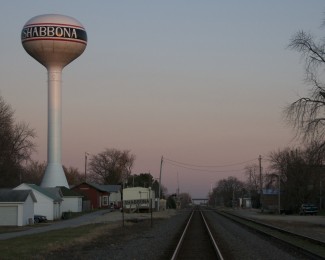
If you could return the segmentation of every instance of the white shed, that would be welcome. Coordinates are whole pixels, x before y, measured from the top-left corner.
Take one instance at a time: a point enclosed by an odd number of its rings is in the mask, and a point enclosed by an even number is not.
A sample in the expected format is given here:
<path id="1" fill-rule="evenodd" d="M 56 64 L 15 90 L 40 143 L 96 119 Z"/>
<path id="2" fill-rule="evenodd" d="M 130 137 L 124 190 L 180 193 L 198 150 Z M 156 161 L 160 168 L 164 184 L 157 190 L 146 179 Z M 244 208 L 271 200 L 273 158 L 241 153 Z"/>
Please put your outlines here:
<path id="1" fill-rule="evenodd" d="M 24 183 L 13 189 L 16 190 L 24 190 L 28 189 L 32 190 L 35 196 L 37 201 L 34 206 L 34 210 L 35 214 L 42 215 L 46 216 L 48 220 L 53 220 L 60 219 L 62 213 L 61 209 L 61 205 L 62 199 L 59 194 L 55 194 L 53 191 L 53 188 L 43 188 L 38 186 L 34 184 L 28 184 Z"/>
<path id="2" fill-rule="evenodd" d="M 34 211 L 34 203 L 36 202 L 36 198 L 31 190 L 14 190 L 0 189 L 0 225 L 5 226 L 22 226 L 33 223 Z"/>
<path id="3" fill-rule="evenodd" d="M 82 200 L 83 196 L 80 194 L 63 186 L 61 187 L 57 187 L 61 192 L 63 196 L 63 200 L 61 206 L 61 211 L 64 212 L 82 212 Z"/>

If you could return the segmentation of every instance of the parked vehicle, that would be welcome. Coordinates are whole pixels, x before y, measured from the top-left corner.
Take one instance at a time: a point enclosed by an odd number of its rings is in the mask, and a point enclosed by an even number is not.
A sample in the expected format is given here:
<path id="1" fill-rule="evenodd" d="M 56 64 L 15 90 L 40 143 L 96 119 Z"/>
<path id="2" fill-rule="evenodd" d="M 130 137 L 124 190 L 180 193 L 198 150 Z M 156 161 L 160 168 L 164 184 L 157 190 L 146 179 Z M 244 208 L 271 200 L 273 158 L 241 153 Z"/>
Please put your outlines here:
<path id="1" fill-rule="evenodd" d="M 299 214 L 302 215 L 306 215 L 308 214 L 312 215 L 316 215 L 318 212 L 318 207 L 313 204 L 302 204 L 300 208 Z"/>
<path id="2" fill-rule="evenodd" d="M 120 209 L 120 206 L 119 206 L 115 204 L 111 203 L 110 208 L 113 209 L 117 210 Z"/>
<path id="3" fill-rule="evenodd" d="M 47 221 L 47 220 L 46 216 L 40 215 L 34 215 L 34 223 L 48 222 Z"/>

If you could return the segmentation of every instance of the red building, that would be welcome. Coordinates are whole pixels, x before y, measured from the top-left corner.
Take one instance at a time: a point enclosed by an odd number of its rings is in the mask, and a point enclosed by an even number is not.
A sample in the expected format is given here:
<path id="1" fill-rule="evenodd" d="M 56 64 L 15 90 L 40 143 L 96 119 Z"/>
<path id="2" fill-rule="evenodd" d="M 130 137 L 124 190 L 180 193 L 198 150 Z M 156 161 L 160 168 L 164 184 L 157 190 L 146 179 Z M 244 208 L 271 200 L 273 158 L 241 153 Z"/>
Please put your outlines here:
<path id="1" fill-rule="evenodd" d="M 109 207 L 109 197 L 111 192 L 116 192 L 114 191 L 119 190 L 120 186 L 118 185 L 103 185 L 91 183 L 84 182 L 71 188 L 71 190 L 73 190 L 83 195 L 83 210 L 95 209 L 100 208 L 105 208 Z"/>

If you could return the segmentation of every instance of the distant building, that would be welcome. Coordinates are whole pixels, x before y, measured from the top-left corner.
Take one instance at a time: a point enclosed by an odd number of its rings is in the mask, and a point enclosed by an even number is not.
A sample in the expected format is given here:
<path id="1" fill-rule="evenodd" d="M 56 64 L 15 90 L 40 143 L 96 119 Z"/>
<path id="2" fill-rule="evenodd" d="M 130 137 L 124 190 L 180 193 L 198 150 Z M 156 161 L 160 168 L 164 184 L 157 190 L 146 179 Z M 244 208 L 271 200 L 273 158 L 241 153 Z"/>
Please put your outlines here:
<path id="1" fill-rule="evenodd" d="M 273 212 L 277 212 L 279 209 L 279 190 L 277 189 L 263 189 L 262 192 L 262 208 L 263 212 L 264 210 Z"/>
<path id="2" fill-rule="evenodd" d="M 239 204 L 241 208 L 251 208 L 252 206 L 251 198 L 250 198 L 242 197 L 244 198 L 239 198 Z"/>
<path id="3" fill-rule="evenodd" d="M 131 188 L 127 188 L 123 189 L 123 205 L 125 210 L 131 212 L 143 210 L 149 210 L 150 208 L 155 209 L 155 192 L 149 188 L 139 187 L 133 187 Z"/>
<path id="4" fill-rule="evenodd" d="M 77 192 L 83 196 L 83 210 L 87 210 L 101 208 L 109 208 L 112 204 L 119 205 L 121 204 L 120 185 L 104 185 L 92 183 L 84 182 L 71 188 L 73 191 Z"/>

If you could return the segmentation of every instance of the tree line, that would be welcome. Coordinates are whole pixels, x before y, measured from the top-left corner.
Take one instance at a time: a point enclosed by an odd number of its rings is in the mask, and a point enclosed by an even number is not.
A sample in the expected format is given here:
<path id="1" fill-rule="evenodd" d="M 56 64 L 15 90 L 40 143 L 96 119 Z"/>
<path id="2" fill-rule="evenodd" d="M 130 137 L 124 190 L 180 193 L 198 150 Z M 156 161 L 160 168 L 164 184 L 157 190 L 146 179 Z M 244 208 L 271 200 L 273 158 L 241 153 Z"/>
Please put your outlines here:
<path id="1" fill-rule="evenodd" d="M 34 140 L 36 136 L 35 130 L 29 127 L 29 125 L 23 122 L 16 123 L 14 119 L 14 111 L 10 105 L 0 95 L 0 188 L 12 188 L 22 183 L 32 183 L 40 186 L 46 167 L 46 162 L 40 162 L 32 159 L 32 155 L 36 150 L 36 145 Z M 63 169 L 70 186 L 79 184 L 85 181 L 101 184 L 120 185 L 126 187 L 152 187 L 158 198 L 159 194 L 159 182 L 149 173 L 131 174 L 135 159 L 135 155 L 128 150 L 120 150 L 113 148 L 108 148 L 103 151 L 95 155 L 91 155 L 89 159 L 90 163 L 86 170 L 88 174 L 83 174 L 79 169 L 71 166 L 67 167 L 63 165 Z M 160 196 L 162 199 L 167 193 L 167 189 L 161 185 Z"/>
<path id="2" fill-rule="evenodd" d="M 40 162 L 32 159 L 32 155 L 36 150 L 35 138 L 37 133 L 27 124 L 23 122 L 16 123 L 14 117 L 14 111 L 10 105 L 0 95 L 0 188 L 12 188 L 22 183 L 32 183 L 40 186 L 46 167 L 46 162 Z M 112 184 L 131 185 L 153 187 L 157 190 L 157 197 L 159 184 L 150 173 L 131 174 L 135 159 L 135 155 L 128 150 L 120 150 L 112 148 L 102 151 L 95 155 L 91 155 L 89 160 L 90 162 L 87 171 L 87 176 L 80 172 L 78 168 L 62 166 L 64 171 L 69 185 L 76 185 L 84 181 L 92 182 L 100 184 Z M 164 186 L 161 190 L 161 196 L 168 191 Z"/>
<path id="3" fill-rule="evenodd" d="M 281 150 L 271 152 L 268 157 L 269 166 L 261 174 L 259 164 L 251 164 L 246 166 L 244 170 L 245 176 L 245 180 L 241 181 L 235 177 L 230 176 L 226 179 L 218 181 L 209 196 L 209 204 L 230 207 L 239 207 L 238 202 L 238 198 L 250 198 L 252 207 L 257 208 L 262 207 L 261 202 L 261 189 L 266 190 L 280 192 L 281 200 L 281 208 L 295 212 L 299 211 L 299 206 L 303 203 L 313 203 L 324 209 L 324 198 L 325 165 L 323 165 L 325 156 L 325 150 L 320 148 L 320 144 L 316 143 L 312 143 L 307 146 L 298 148 L 285 148 Z"/>
<path id="4" fill-rule="evenodd" d="M 321 208 L 325 208 L 325 167 L 324 163 L 325 159 L 325 80 L 324 76 L 325 62 L 325 38 L 318 39 L 313 35 L 304 31 L 298 31 L 291 39 L 287 48 L 299 52 L 304 62 L 305 82 L 309 91 L 307 95 L 299 98 L 287 106 L 283 111 L 285 119 L 292 127 L 295 131 L 295 137 L 301 144 L 297 147 L 289 147 L 276 151 L 270 152 L 266 159 L 269 161 L 269 166 L 262 175 L 257 164 L 249 165 L 245 166 L 246 181 L 240 181 L 234 177 L 230 177 L 217 182 L 214 189 L 209 195 L 209 204 L 216 205 L 234 206 L 235 198 L 246 197 L 252 198 L 252 206 L 257 208 L 260 207 L 261 197 L 260 199 L 261 190 L 276 186 L 281 194 L 281 206 L 296 212 L 300 204 L 305 203 L 314 203 Z M 325 19 L 322 26 L 325 27 Z"/>

